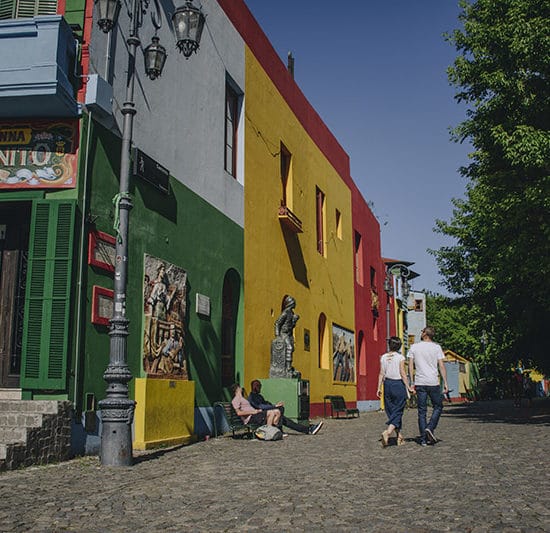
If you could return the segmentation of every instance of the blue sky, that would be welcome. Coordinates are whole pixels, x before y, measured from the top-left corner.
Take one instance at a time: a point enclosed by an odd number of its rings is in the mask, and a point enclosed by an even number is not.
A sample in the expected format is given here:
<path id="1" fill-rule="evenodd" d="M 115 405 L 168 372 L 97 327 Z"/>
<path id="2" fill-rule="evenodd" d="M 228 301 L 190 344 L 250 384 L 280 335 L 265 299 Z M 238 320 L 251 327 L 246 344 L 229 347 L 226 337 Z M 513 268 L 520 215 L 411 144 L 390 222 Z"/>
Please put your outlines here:
<path id="1" fill-rule="evenodd" d="M 444 293 L 434 259 L 426 250 L 452 243 L 449 239 L 432 232 L 436 218 L 449 220 L 452 214 L 451 197 L 463 197 L 466 183 L 457 170 L 468 162 L 469 146 L 450 141 L 449 130 L 465 119 L 465 109 L 453 100 L 454 90 L 448 83 L 446 69 L 456 58 L 456 50 L 444 40 L 443 34 L 459 27 L 457 0 L 349 0 L 345 2 L 322 0 L 244 0 L 285 63 L 288 51 L 292 51 L 295 61 L 295 79 L 303 92 L 349 155 L 352 176 L 380 222 L 383 256 L 416 262 L 412 269 L 422 275 L 411 283 L 416 290 L 424 289 Z"/>

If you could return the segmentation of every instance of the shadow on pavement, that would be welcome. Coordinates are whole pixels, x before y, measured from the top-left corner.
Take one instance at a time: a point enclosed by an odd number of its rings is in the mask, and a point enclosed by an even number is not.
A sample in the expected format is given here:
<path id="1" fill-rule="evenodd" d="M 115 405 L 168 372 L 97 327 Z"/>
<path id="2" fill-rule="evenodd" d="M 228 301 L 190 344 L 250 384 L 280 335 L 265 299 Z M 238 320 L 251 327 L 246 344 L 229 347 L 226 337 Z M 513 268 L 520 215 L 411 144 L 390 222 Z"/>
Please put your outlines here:
<path id="1" fill-rule="evenodd" d="M 550 398 L 538 398 L 534 399 L 531 406 L 527 406 L 527 400 L 524 399 L 521 407 L 513 407 L 513 400 L 482 401 L 456 406 L 444 406 L 443 416 L 448 416 L 472 419 L 485 423 L 495 423 L 493 422 L 516 424 L 550 425 Z"/>
<path id="2" fill-rule="evenodd" d="M 173 452 L 185 446 L 183 444 L 160 449 L 148 451 L 138 452 L 134 452 L 133 463 L 134 465 L 139 463 L 158 459 L 166 454 Z"/>

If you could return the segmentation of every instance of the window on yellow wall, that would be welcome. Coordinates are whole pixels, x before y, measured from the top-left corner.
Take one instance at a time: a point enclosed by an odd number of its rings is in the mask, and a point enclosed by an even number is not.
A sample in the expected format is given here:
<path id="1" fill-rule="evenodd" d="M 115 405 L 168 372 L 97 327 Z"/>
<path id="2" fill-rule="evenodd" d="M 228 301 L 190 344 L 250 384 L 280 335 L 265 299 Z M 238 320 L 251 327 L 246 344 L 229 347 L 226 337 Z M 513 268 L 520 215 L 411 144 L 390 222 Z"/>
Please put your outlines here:
<path id="1" fill-rule="evenodd" d="M 335 214 L 336 230 L 336 234 L 337 238 L 342 239 L 342 219 L 341 212 L 337 209 L 336 208 Z"/>
<path id="2" fill-rule="evenodd" d="M 327 326 L 327 320 L 325 314 L 321 313 L 319 317 L 318 324 L 318 351 L 319 368 L 324 369 L 329 369 L 329 338 Z"/>
<path id="3" fill-rule="evenodd" d="M 316 229 L 317 247 L 317 251 L 323 256 L 325 256 L 325 196 L 323 192 L 316 186 Z"/>
<path id="4" fill-rule="evenodd" d="M 356 274 L 355 278 L 358 285 L 363 286 L 364 282 L 363 263 L 363 249 L 362 238 L 360 234 L 355 230 L 355 268 Z"/>
<path id="5" fill-rule="evenodd" d="M 292 155 L 282 142 L 280 145 L 280 171 L 282 190 L 282 196 L 281 205 L 291 207 L 290 189 L 291 187 L 291 161 Z"/>

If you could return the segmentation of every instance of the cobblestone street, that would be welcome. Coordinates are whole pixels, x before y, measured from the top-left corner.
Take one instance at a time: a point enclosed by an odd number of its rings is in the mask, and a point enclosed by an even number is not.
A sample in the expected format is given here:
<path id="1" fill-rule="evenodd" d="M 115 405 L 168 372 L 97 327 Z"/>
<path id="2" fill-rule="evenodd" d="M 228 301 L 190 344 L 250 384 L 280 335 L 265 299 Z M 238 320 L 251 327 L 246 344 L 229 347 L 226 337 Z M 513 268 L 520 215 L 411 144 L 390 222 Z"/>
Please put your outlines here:
<path id="1" fill-rule="evenodd" d="M 537 400 L 532 408 L 513 409 L 511 401 L 477 403 L 466 406 L 447 406 L 437 431 L 438 444 L 422 448 L 413 439 L 417 434 L 416 411 L 406 411 L 403 431 L 409 439 L 405 446 L 382 448 L 379 439 L 385 420 L 383 412 L 362 413 L 360 419 L 328 420 L 317 436 L 291 434 L 281 442 L 267 442 L 219 438 L 184 447 L 140 455 L 132 468 L 101 468 L 96 457 L 79 458 L 62 464 L 0 473 L 0 531 L 73 532 L 146 531 L 387 531 L 391 532 L 440 531 L 550 531 L 550 476 L 547 469 L 550 452 L 550 401 Z"/>

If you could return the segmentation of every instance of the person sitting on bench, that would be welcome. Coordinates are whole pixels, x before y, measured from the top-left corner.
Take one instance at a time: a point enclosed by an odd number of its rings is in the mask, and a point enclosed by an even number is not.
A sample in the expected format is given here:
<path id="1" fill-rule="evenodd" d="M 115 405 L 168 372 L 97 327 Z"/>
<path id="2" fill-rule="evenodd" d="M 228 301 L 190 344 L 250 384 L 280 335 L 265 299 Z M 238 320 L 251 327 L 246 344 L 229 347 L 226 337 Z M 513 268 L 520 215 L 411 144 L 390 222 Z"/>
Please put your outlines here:
<path id="1" fill-rule="evenodd" d="M 248 400 L 252 406 L 263 411 L 268 413 L 274 411 L 280 412 L 280 424 L 295 431 L 306 434 L 316 434 L 320 429 L 323 423 L 313 424 L 308 426 L 299 424 L 284 416 L 284 402 L 279 402 L 275 405 L 269 402 L 262 396 L 261 391 L 262 386 L 260 380 L 253 380 L 251 383 L 251 392 L 248 398 Z"/>
<path id="2" fill-rule="evenodd" d="M 237 382 L 231 386 L 233 398 L 231 403 L 237 414 L 242 420 L 245 425 L 250 424 L 261 426 L 261 425 L 278 426 L 280 421 L 281 415 L 280 410 L 266 411 L 253 407 L 243 395 L 243 390 Z"/>

